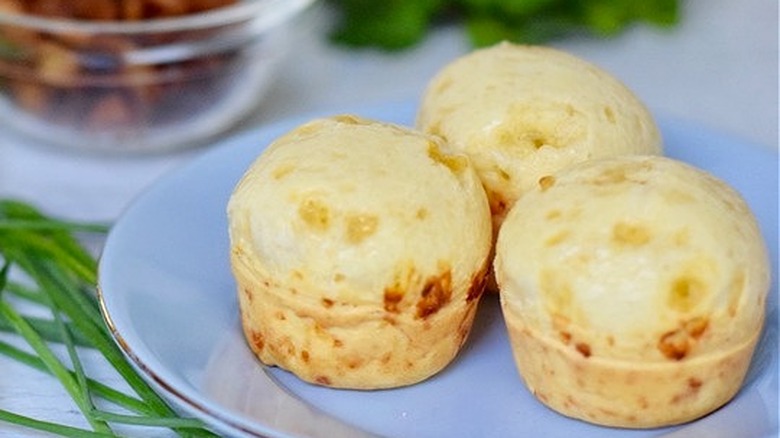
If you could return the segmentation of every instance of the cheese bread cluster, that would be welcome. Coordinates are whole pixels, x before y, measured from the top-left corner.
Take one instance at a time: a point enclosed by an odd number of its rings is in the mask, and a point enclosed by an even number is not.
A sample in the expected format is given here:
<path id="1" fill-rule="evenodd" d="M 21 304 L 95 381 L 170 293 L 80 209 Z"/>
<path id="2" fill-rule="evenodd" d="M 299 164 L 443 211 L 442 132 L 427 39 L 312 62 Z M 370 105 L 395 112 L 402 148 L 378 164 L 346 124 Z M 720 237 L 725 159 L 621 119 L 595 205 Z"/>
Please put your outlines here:
<path id="1" fill-rule="evenodd" d="M 643 428 L 677 424 L 701 417 L 728 402 L 741 387 L 763 325 L 770 271 L 766 249 L 753 214 L 737 192 L 709 173 L 663 155 L 660 133 L 651 114 L 634 94 L 610 74 L 581 59 L 554 49 L 502 43 L 458 58 L 434 77 L 422 97 L 414 129 L 348 115 L 312 120 L 280 137 L 253 163 L 234 190 L 228 205 L 231 256 L 246 339 L 262 362 L 283 367 L 307 381 L 332 387 L 375 389 L 411 385 L 430 377 L 449 365 L 466 340 L 486 284 L 496 287 L 518 371 L 527 388 L 544 404 L 565 415 L 602 425 Z"/>

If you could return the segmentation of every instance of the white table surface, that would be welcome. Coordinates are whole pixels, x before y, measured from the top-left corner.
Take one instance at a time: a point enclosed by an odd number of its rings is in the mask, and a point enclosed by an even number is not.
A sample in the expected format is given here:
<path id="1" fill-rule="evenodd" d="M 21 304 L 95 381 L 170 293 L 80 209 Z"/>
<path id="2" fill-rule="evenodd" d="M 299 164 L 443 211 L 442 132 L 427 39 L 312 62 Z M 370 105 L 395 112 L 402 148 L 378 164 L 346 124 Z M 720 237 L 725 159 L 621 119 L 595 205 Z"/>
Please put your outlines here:
<path id="1" fill-rule="evenodd" d="M 778 0 L 684 0 L 683 23 L 670 31 L 640 26 L 613 40 L 564 40 L 553 44 L 598 64 L 624 81 L 655 113 L 677 116 L 770 149 L 778 149 Z M 299 34 L 299 51 L 283 65 L 278 78 L 255 114 L 241 128 L 249 128 L 302 113 L 334 113 L 393 100 L 417 100 L 430 77 L 442 66 L 470 49 L 462 33 L 456 28 L 438 29 L 419 47 L 392 55 L 371 50 L 351 51 L 331 46 L 323 36 L 329 19 L 326 13 L 307 26 L 307 32 Z M 39 206 L 50 213 L 75 219 L 110 221 L 117 218 L 130 201 L 159 177 L 204 151 L 200 149 L 159 156 L 133 157 L 108 157 L 65 152 L 43 147 L 9 132 L 0 132 L 0 197 L 16 196 Z M 87 427 L 75 406 L 54 380 L 0 356 L 0 408 L 35 417 Z M 86 354 L 88 372 L 110 383 L 117 379 L 95 355 Z M 0 437 L 45 436 L 0 423 Z M 144 433 L 132 428 L 129 433 L 139 436 L 168 436 L 165 432 Z M 768 182 L 770 190 L 778 181 Z"/>

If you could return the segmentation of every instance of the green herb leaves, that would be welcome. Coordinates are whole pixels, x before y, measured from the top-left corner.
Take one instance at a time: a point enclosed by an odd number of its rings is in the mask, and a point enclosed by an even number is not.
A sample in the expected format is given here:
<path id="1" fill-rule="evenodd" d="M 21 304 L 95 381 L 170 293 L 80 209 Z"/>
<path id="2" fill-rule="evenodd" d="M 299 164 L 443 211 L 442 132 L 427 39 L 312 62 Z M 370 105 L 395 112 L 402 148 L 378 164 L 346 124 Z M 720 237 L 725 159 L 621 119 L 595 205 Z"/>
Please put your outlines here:
<path id="1" fill-rule="evenodd" d="M 197 420 L 180 417 L 135 371 L 114 342 L 102 318 L 95 290 L 98 263 L 73 234 L 82 232 L 104 234 L 109 230 L 106 225 L 69 222 L 47 217 L 30 205 L 14 200 L 0 200 L 0 330 L 16 333 L 29 347 L 30 353 L 0 339 L 0 354 L 53 376 L 70 395 L 91 427 L 92 431 L 42 421 L 11 412 L 0 408 L 0 420 L 64 436 L 82 437 L 91 436 L 115 436 L 111 424 L 172 428 L 182 436 L 215 436 Z M 126 382 L 135 394 L 126 394 L 90 378 L 79 357 L 79 347 L 95 348 Z M 51 317 L 29 316 L 20 311 L 21 307 L 48 311 Z M 67 361 L 62 360 L 52 349 L 53 342 L 65 346 Z M 120 413 L 105 410 L 107 404 L 119 409 Z"/>
<path id="2" fill-rule="evenodd" d="M 519 43 L 536 44 L 573 34 L 588 34 L 600 37 L 610 37 L 616 35 L 633 23 L 647 23 L 658 26 L 667 27 L 675 25 L 679 19 L 679 0 L 651 0 L 640 2 L 629 0 L 389 0 L 382 1 L 368 0 L 331 0 L 339 15 L 339 20 L 332 36 L 335 41 L 350 46 L 372 46 L 390 50 L 397 50 L 410 47 L 423 40 L 430 28 L 439 23 L 451 21 L 464 24 L 472 43 L 476 46 L 486 46 L 505 40 Z"/>

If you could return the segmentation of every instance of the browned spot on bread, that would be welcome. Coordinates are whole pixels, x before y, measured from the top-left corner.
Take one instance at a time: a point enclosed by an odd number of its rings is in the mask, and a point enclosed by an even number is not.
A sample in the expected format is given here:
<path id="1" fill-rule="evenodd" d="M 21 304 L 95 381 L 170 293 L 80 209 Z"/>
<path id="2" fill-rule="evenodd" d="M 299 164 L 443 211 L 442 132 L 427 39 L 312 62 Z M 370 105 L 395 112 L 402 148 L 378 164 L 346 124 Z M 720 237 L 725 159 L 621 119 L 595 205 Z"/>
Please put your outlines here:
<path id="1" fill-rule="evenodd" d="M 659 340 L 657 347 L 662 354 L 669 359 L 674 360 L 682 360 L 688 354 L 695 344 L 698 339 L 704 334 L 708 326 L 708 319 L 704 317 L 696 317 L 683 322 L 677 329 L 664 333 Z"/>
<path id="2" fill-rule="evenodd" d="M 327 205 L 320 200 L 309 198 L 300 203 L 298 210 L 299 217 L 314 231 L 322 232 L 326 230 L 330 227 L 331 219 L 330 211 Z"/>
<path id="3" fill-rule="evenodd" d="M 466 301 L 470 302 L 476 299 L 479 299 L 484 292 L 486 288 L 488 279 L 487 272 L 487 266 L 486 266 L 476 273 L 472 279 L 470 287 L 466 297 Z"/>
<path id="4" fill-rule="evenodd" d="M 400 310 L 399 305 L 402 300 L 404 296 L 404 292 L 400 290 L 394 289 L 386 289 L 384 293 L 384 308 L 387 312 L 398 313 Z"/>
<path id="5" fill-rule="evenodd" d="M 704 317 L 696 317 L 689 320 L 684 323 L 684 327 L 687 333 L 695 339 L 699 339 L 703 335 L 707 328 L 709 324 L 709 320 Z"/>
<path id="6" fill-rule="evenodd" d="M 550 236 L 544 243 L 548 247 L 552 247 L 560 244 L 564 242 L 569 238 L 571 234 L 569 230 L 564 230 Z"/>
<path id="7" fill-rule="evenodd" d="M 430 278 L 426 281 L 417 304 L 417 318 L 425 318 L 435 313 L 450 300 L 452 291 L 451 278 L 451 271 L 448 269 L 441 274 Z"/>
<path id="8" fill-rule="evenodd" d="M 491 190 L 487 190 L 488 194 L 488 198 L 490 210 L 493 216 L 503 216 L 508 209 L 509 205 L 509 201 L 505 199 L 502 195 L 497 192 Z"/>
<path id="9" fill-rule="evenodd" d="M 308 351 L 306 350 L 302 350 L 301 353 L 301 358 L 304 363 L 308 363 L 310 359 L 310 355 Z"/>
<path id="10" fill-rule="evenodd" d="M 589 344 L 582 342 L 578 342 L 575 346 L 576 350 L 584 357 L 587 358 L 591 356 L 591 348 Z"/>
<path id="11" fill-rule="evenodd" d="M 504 169 L 500 167 L 496 167 L 495 170 L 500 179 L 507 183 L 509 183 L 512 179 L 512 177 L 510 173 Z"/>
<path id="12" fill-rule="evenodd" d="M 331 385 L 331 381 L 329 377 L 321 375 L 315 378 L 315 382 L 319 384 L 328 386 Z"/>
<path id="13" fill-rule="evenodd" d="M 324 298 L 321 300 L 323 307 L 327 308 L 331 308 L 334 304 L 334 301 L 330 299 L 326 298 Z"/>
<path id="14" fill-rule="evenodd" d="M 246 298 L 249 302 L 252 302 L 254 297 L 252 290 L 248 288 L 243 288 L 242 290 Z"/>
<path id="15" fill-rule="evenodd" d="M 652 235 L 649 229 L 643 225 L 620 222 L 613 226 L 612 235 L 612 240 L 619 245 L 634 246 L 639 246 L 647 244 L 651 239 Z"/>
<path id="16" fill-rule="evenodd" d="M 672 309 L 681 312 L 687 312 L 693 309 L 708 293 L 708 288 L 707 284 L 696 276 L 689 274 L 684 274 L 675 279 L 671 286 L 669 291 L 667 305 Z"/>
<path id="17" fill-rule="evenodd" d="M 274 169 L 273 170 L 271 175 L 273 179 L 279 180 L 291 173 L 295 170 L 295 166 L 289 163 L 283 164 Z"/>
<path id="18" fill-rule="evenodd" d="M 427 153 L 432 160 L 445 166 L 453 173 L 459 173 L 469 166 L 468 159 L 463 155 L 446 154 L 442 152 L 437 142 L 429 140 Z"/>
<path id="19" fill-rule="evenodd" d="M 556 181 L 555 177 L 551 175 L 547 175 L 540 178 L 539 177 L 538 183 L 541 190 L 543 192 L 554 186 L 554 185 Z"/>
<path id="20" fill-rule="evenodd" d="M 665 333 L 659 340 L 657 347 L 662 354 L 669 359 L 676 360 L 682 360 L 688 353 L 690 347 L 688 335 L 683 331 L 685 330 L 678 329 Z"/>
<path id="21" fill-rule="evenodd" d="M 654 168 L 654 163 L 647 161 L 638 161 L 631 163 L 624 163 L 619 166 L 606 168 L 602 173 L 592 180 L 593 184 L 598 186 L 619 184 L 629 182 L 635 184 L 646 184 L 648 175 L 646 174 Z"/>
<path id="22" fill-rule="evenodd" d="M 264 349 L 265 345 L 264 335 L 260 332 L 254 331 L 252 332 L 251 333 L 251 339 L 250 339 L 253 346 L 256 351 L 260 351 Z"/>
<path id="23" fill-rule="evenodd" d="M 692 397 L 696 396 L 703 385 L 703 383 L 700 379 L 693 377 L 689 377 L 686 383 L 686 387 L 680 392 L 674 395 L 671 400 L 671 404 L 677 404 L 682 402 Z"/>
<path id="24" fill-rule="evenodd" d="M 603 112 L 605 118 L 609 123 L 614 124 L 616 123 L 616 116 L 614 111 L 612 107 L 608 106 L 605 106 Z"/>
<path id="25" fill-rule="evenodd" d="M 613 410 L 612 410 L 604 408 L 598 408 L 598 411 L 607 416 L 612 417 L 616 417 L 619 415 Z"/>
<path id="26" fill-rule="evenodd" d="M 364 214 L 355 214 L 347 216 L 346 220 L 346 239 L 349 244 L 358 244 L 375 233 L 377 229 L 379 221 L 378 217 L 374 215 Z"/>
<path id="27" fill-rule="evenodd" d="M 399 313 L 407 306 L 412 303 L 404 303 L 403 300 L 408 291 L 415 291 L 423 281 L 412 262 L 408 262 L 398 267 L 395 274 L 394 279 L 390 285 L 385 287 L 383 301 L 384 299 L 384 308 L 387 312 L 394 313 Z"/>
<path id="28" fill-rule="evenodd" d="M 380 359 L 381 364 L 385 364 L 389 363 L 392 359 L 392 353 L 388 352 L 384 353 Z"/>
<path id="29" fill-rule="evenodd" d="M 619 168 L 608 168 L 603 171 L 601 175 L 600 175 L 593 181 L 595 185 L 607 185 L 616 184 L 624 182 L 628 180 L 625 169 Z"/>

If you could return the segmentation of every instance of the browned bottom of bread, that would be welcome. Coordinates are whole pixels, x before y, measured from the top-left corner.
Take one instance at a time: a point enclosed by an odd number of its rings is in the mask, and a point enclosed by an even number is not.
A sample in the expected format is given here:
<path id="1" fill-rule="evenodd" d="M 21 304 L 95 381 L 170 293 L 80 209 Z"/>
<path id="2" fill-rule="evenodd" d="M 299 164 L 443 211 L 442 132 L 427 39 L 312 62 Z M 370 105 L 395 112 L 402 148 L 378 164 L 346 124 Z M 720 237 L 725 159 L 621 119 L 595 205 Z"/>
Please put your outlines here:
<path id="1" fill-rule="evenodd" d="M 728 402 L 739 390 L 747 371 L 759 332 L 737 348 L 713 353 L 706 356 L 671 362 L 641 363 L 590 356 L 586 348 L 543 337 L 509 314 L 506 319 L 515 360 L 520 374 L 530 391 L 544 404 L 563 415 L 602 425 L 629 428 L 649 428 L 679 424 L 702 417 Z"/>
<path id="2" fill-rule="evenodd" d="M 405 386 L 419 382 L 437 373 L 452 361 L 467 338 L 475 315 L 479 299 L 475 297 L 458 304 L 451 303 L 432 314 L 421 316 L 414 312 L 393 313 L 372 305 L 361 305 L 322 301 L 314 302 L 296 295 L 294 291 L 286 290 L 269 278 L 259 278 L 248 269 L 235 269 L 244 333 L 251 349 L 263 363 L 284 368 L 305 381 L 329 387 L 359 389 L 378 389 Z M 481 278 L 475 282 L 485 284 Z"/>

